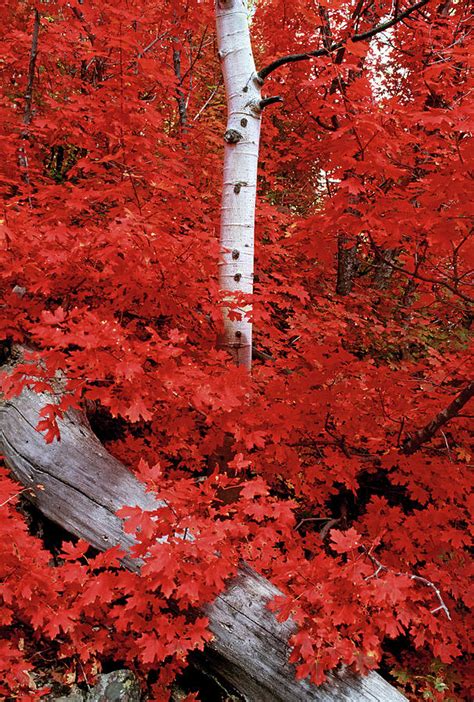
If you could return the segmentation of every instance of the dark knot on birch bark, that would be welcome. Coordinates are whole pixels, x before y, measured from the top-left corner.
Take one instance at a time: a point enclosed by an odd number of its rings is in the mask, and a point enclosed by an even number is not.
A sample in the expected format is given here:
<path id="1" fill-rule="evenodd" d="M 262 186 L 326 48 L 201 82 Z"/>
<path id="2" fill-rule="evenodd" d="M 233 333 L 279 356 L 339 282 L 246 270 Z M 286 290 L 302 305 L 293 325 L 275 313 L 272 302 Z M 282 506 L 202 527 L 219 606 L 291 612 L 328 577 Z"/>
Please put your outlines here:
<path id="1" fill-rule="evenodd" d="M 227 143 L 232 144 L 238 143 L 239 141 L 243 139 L 243 135 L 238 131 L 234 129 L 229 129 L 225 132 L 224 137 L 224 139 Z"/>

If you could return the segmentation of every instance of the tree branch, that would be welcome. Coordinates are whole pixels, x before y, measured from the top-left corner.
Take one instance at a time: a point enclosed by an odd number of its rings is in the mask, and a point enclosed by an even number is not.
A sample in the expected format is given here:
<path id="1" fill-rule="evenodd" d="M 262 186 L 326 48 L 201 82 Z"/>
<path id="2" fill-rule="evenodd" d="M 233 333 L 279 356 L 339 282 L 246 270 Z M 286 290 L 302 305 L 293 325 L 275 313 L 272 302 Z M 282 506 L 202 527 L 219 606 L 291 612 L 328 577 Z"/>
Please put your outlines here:
<path id="1" fill-rule="evenodd" d="M 439 286 L 444 287 L 458 297 L 470 304 L 474 303 L 474 299 L 463 293 L 456 287 L 447 282 L 429 277 L 418 273 L 419 264 L 418 263 L 414 271 L 409 271 L 393 262 L 386 259 L 383 255 L 383 250 L 378 246 L 369 234 L 370 241 L 373 248 L 380 258 L 381 262 L 410 278 L 420 280 L 424 282 Z"/>
<path id="2" fill-rule="evenodd" d="M 275 103 L 283 102 L 283 98 L 279 96 L 274 96 L 272 97 L 267 97 L 260 100 L 259 105 L 260 110 L 264 109 L 268 106 Z"/>
<path id="3" fill-rule="evenodd" d="M 91 45 L 94 46 L 96 37 L 88 26 L 83 13 L 78 7 L 71 7 L 72 12 L 81 24 L 89 40 Z"/>
<path id="4" fill-rule="evenodd" d="M 406 455 L 410 455 L 414 453 L 424 444 L 430 441 L 439 429 L 452 419 L 458 415 L 460 410 L 464 407 L 474 394 L 474 381 L 471 381 L 457 396 L 446 409 L 442 410 L 439 414 L 424 427 L 416 432 L 413 437 L 410 437 L 405 443 L 403 451 Z"/>
<path id="5" fill-rule="evenodd" d="M 299 54 L 294 54 L 279 58 L 274 61 L 261 70 L 258 75 L 261 80 L 265 80 L 273 71 L 282 66 L 289 63 L 293 63 L 317 57 L 325 56 L 344 47 L 349 41 L 356 42 L 367 40 L 380 33 L 388 29 L 406 18 L 414 12 L 420 9 L 430 1 L 428 0 L 420 0 L 416 4 L 410 7 L 386 21 L 379 24 L 365 32 L 355 34 L 347 39 L 333 43 L 328 47 Z"/>
<path id="6" fill-rule="evenodd" d="M 434 591 L 439 602 L 439 606 L 430 611 L 432 615 L 441 610 L 445 612 L 447 619 L 451 621 L 452 617 L 448 608 L 442 597 L 440 589 L 431 581 L 421 576 L 415 574 L 403 572 L 398 572 L 384 565 L 377 559 L 364 547 L 363 548 L 366 554 L 376 569 L 373 574 L 365 578 L 365 580 L 369 580 L 373 578 L 378 578 L 379 573 L 384 571 L 395 575 L 396 576 L 405 576 L 412 580 L 420 582 L 429 587 Z"/>

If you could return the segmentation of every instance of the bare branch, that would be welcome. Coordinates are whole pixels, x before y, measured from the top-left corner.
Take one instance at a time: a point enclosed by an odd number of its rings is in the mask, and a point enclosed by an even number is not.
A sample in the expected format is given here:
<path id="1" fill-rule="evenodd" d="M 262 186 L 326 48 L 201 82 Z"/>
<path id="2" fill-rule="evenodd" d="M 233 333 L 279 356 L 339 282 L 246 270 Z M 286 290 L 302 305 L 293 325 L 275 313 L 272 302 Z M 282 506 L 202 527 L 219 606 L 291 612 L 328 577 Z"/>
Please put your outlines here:
<path id="1" fill-rule="evenodd" d="M 198 46 L 196 53 L 194 57 L 190 56 L 190 64 L 182 76 L 181 83 L 185 80 L 189 73 L 191 73 L 196 63 L 200 59 L 204 47 L 204 43 L 207 33 L 208 27 L 206 26 L 203 33 Z"/>
<path id="2" fill-rule="evenodd" d="M 157 42 L 166 37 L 168 33 L 164 32 L 163 34 L 159 34 L 146 46 L 138 53 L 138 58 L 140 59 L 149 51 L 155 46 Z"/>
<path id="3" fill-rule="evenodd" d="M 222 84 L 222 80 L 220 77 L 216 85 L 213 89 L 203 105 L 196 114 L 193 118 L 193 122 L 194 121 L 198 120 L 201 115 L 208 106 L 213 99 Z"/>
<path id="4" fill-rule="evenodd" d="M 29 494 L 34 496 L 34 492 L 32 488 L 28 487 L 27 487 L 20 490 L 6 499 L 1 503 L 0 504 L 0 508 L 4 506 L 8 503 L 14 500 L 18 497 L 24 493 L 29 493 Z M 38 485 L 35 487 L 43 487 Z"/>
<path id="5" fill-rule="evenodd" d="M 279 96 L 275 96 L 271 97 L 264 98 L 259 102 L 259 106 L 260 110 L 262 110 L 268 106 L 275 103 L 283 102 L 283 99 Z"/>
<path id="6" fill-rule="evenodd" d="M 420 9 L 430 1 L 428 0 L 420 0 L 416 4 L 410 7 L 386 21 L 365 32 L 355 34 L 347 39 L 339 42 L 334 42 L 330 46 L 313 51 L 306 52 L 301 54 L 294 54 L 279 58 L 274 61 L 257 73 L 261 80 L 265 80 L 273 71 L 282 66 L 289 63 L 293 63 L 317 57 L 326 56 L 333 52 L 342 48 L 350 41 L 354 42 L 365 41 L 397 24 L 406 18 L 414 12 Z"/>
<path id="7" fill-rule="evenodd" d="M 446 617 L 451 621 L 451 615 L 449 610 L 443 599 L 443 598 L 439 589 L 433 582 L 421 576 L 409 573 L 394 571 L 393 569 L 389 568 L 383 564 L 377 559 L 363 546 L 364 551 L 376 569 L 373 574 L 365 578 L 366 581 L 374 578 L 378 578 L 379 574 L 384 571 L 392 574 L 396 576 L 405 576 L 412 580 L 417 581 L 433 589 L 439 602 L 439 606 L 431 610 L 431 615 L 441 610 L 445 613 Z"/>

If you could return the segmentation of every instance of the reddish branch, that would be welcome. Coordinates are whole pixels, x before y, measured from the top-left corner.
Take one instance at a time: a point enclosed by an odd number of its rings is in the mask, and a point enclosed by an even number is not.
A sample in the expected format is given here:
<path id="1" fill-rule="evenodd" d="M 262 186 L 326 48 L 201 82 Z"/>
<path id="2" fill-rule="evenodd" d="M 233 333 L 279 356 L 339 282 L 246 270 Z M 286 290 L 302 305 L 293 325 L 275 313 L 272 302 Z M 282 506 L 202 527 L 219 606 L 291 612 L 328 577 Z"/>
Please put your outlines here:
<path id="1" fill-rule="evenodd" d="M 457 396 L 448 407 L 443 410 L 431 421 L 424 427 L 416 432 L 405 444 L 403 452 L 408 455 L 415 453 L 422 445 L 430 441 L 439 429 L 449 421 L 458 415 L 460 411 L 474 395 L 474 381 L 471 381 Z"/>
<path id="2" fill-rule="evenodd" d="M 311 58 L 325 56 L 344 47 L 350 41 L 354 42 L 365 41 L 397 24 L 406 18 L 414 12 L 420 9 L 430 1 L 428 0 L 420 0 L 420 1 L 388 20 L 379 24 L 365 32 L 355 34 L 348 38 L 331 44 L 330 46 L 300 54 L 294 54 L 279 58 L 274 61 L 261 70 L 258 74 L 259 78 L 263 81 L 275 70 L 286 64 L 307 60 Z"/>

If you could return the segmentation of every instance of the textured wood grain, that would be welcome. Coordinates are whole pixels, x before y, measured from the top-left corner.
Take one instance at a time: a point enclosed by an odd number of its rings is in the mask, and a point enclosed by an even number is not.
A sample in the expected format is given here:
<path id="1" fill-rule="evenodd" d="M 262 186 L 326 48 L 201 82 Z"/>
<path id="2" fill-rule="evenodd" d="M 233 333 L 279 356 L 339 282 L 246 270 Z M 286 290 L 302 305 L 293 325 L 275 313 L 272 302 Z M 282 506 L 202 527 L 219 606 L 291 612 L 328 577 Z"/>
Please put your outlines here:
<path id="1" fill-rule="evenodd" d="M 114 512 L 126 505 L 136 505 L 146 509 L 156 508 L 158 502 L 131 473 L 126 467 L 107 452 L 79 413 L 71 412 L 60 422 L 61 441 L 46 445 L 43 436 L 35 430 L 41 408 L 51 399 L 25 389 L 20 396 L 0 405 L 0 449 L 13 473 L 22 484 L 32 489 L 31 499 L 46 516 L 77 536 L 83 538 L 102 551 L 113 545 L 130 546 L 132 541 Z M 244 564 L 237 577 L 228 586 L 227 590 L 206 609 L 215 638 L 201 658 L 201 664 L 226 680 L 249 702 L 329 702 L 349 700 L 353 702 L 401 702 L 407 699 L 374 672 L 365 677 L 358 677 L 348 671 L 333 675 L 324 686 L 317 688 L 305 681 L 296 681 L 293 666 L 288 663 L 288 636 L 295 630 L 292 622 L 279 623 L 265 605 L 279 590 Z M 129 557 L 123 564 L 136 571 L 139 565 Z"/>

